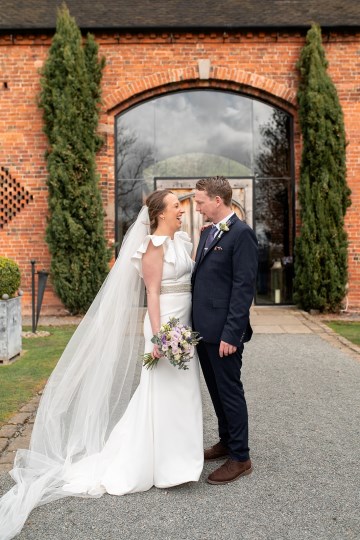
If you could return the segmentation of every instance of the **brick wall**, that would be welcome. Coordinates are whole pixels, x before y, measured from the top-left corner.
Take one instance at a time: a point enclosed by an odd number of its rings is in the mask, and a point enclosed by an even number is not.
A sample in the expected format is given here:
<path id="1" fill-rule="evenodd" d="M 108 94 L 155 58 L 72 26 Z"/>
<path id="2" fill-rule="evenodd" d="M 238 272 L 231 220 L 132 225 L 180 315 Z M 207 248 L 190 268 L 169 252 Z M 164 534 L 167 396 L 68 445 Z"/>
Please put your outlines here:
<path id="1" fill-rule="evenodd" d="M 296 93 L 298 76 L 295 65 L 305 38 L 300 34 L 264 33 L 248 33 L 170 34 L 102 34 L 96 36 L 107 62 L 103 80 L 103 108 L 99 127 L 105 137 L 105 144 L 98 156 L 98 162 L 106 219 L 106 233 L 110 242 L 114 237 L 114 119 L 116 114 L 145 99 L 171 90 L 197 88 L 215 88 L 230 89 L 263 99 L 290 112 L 295 117 L 295 171 L 298 178 L 301 144 L 296 115 Z M 44 158 L 46 139 L 42 131 L 41 111 L 37 108 L 37 97 L 40 89 L 39 69 L 45 61 L 51 37 L 45 35 L 27 36 L 10 36 L 2 35 L 0 40 L 0 166 L 5 168 L 34 197 L 0 232 L 0 254 L 16 259 L 22 271 L 22 287 L 24 291 L 24 313 L 30 310 L 30 259 L 38 261 L 37 269 L 49 268 L 49 254 L 44 238 L 47 210 L 46 167 Z M 337 87 L 345 116 L 348 144 L 347 151 L 348 181 L 352 191 L 352 205 L 347 213 L 346 225 L 349 236 L 349 309 L 360 307 L 360 167 L 359 147 L 360 103 L 360 87 L 358 81 L 360 50 L 360 34 L 352 35 L 324 35 L 324 44 L 329 64 L 329 71 Z M 43 312 L 60 313 L 65 311 L 49 285 L 44 297 Z M 199 79 L 198 61 L 202 59 L 210 59 L 210 79 Z"/>

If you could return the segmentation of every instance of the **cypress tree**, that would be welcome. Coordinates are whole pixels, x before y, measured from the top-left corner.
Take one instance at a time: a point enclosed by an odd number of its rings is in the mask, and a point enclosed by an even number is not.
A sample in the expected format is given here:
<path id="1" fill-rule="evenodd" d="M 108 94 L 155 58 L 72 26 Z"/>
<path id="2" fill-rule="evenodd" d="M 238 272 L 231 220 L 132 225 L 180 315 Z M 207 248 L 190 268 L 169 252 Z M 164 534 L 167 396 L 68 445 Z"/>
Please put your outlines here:
<path id="1" fill-rule="evenodd" d="M 104 216 L 96 169 L 95 156 L 102 143 L 97 131 L 101 93 L 100 86 L 104 60 L 98 60 L 98 47 L 93 37 L 89 35 L 83 47 L 80 31 L 65 5 L 58 12 L 56 31 L 42 73 L 39 105 L 43 110 L 44 128 L 49 144 L 47 153 L 49 217 L 46 238 L 52 258 L 51 263 L 51 275 L 55 290 L 65 306 L 72 313 L 86 312 L 108 272 L 109 253 L 104 236 Z"/>
<path id="2" fill-rule="evenodd" d="M 300 235 L 296 242 L 295 276 L 294 287 L 295 292 L 294 299 L 304 310 L 316 309 L 322 311 L 338 311 L 345 294 L 347 279 L 347 235 L 344 229 L 344 218 L 347 208 L 350 204 L 350 192 L 346 180 L 346 143 L 343 116 L 336 89 L 327 71 L 328 65 L 322 43 L 320 26 L 313 25 L 307 34 L 306 43 L 302 50 L 297 66 L 300 72 L 300 83 L 298 91 L 299 117 L 302 134 L 303 147 L 300 174 L 299 194 L 301 225 Z"/>

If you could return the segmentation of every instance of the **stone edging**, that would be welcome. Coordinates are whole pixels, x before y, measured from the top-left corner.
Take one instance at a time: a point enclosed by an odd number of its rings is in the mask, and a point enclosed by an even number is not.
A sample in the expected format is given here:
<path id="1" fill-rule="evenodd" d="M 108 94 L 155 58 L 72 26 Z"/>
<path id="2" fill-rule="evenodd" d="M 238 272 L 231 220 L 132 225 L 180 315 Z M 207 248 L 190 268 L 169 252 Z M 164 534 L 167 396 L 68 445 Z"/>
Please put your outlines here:
<path id="1" fill-rule="evenodd" d="M 29 402 L 22 406 L 16 414 L 8 420 L 4 425 L 0 427 L 0 468 L 4 460 L 3 456 L 7 451 L 14 440 L 22 436 L 28 424 L 33 424 L 40 398 L 40 393 L 32 398 Z"/>
<path id="2" fill-rule="evenodd" d="M 305 311 L 299 310 L 302 316 L 306 319 L 312 324 L 317 325 L 323 332 L 315 332 L 328 341 L 335 345 L 338 344 L 338 348 L 344 349 L 348 349 L 348 351 L 352 357 L 360 361 L 360 347 L 350 341 L 337 333 L 321 320 Z M 321 334 L 326 334 L 328 338 L 326 338 Z M 311 325 L 306 325 L 309 327 Z"/>

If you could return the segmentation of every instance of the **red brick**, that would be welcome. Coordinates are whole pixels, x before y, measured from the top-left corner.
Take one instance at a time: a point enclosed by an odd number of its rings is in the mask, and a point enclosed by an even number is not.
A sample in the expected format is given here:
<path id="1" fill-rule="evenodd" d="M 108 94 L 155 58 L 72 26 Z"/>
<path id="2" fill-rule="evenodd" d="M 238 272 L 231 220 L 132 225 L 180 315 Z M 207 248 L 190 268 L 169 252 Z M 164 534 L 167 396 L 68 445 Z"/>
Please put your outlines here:
<path id="1" fill-rule="evenodd" d="M 295 66 L 305 36 L 299 33 L 255 32 L 227 32 L 225 37 L 223 32 L 201 33 L 192 32 L 180 33 L 125 33 L 117 35 L 102 33 L 97 37 L 101 53 L 107 60 L 103 81 L 103 108 L 101 112 L 101 131 L 107 142 L 98 157 L 98 170 L 100 174 L 104 207 L 114 206 L 114 145 L 113 128 L 115 115 L 146 99 L 168 91 L 195 88 L 215 88 L 236 91 L 265 100 L 270 104 L 281 107 L 294 115 L 295 175 L 298 182 L 301 153 L 301 142 L 296 107 L 296 94 L 299 75 Z M 14 258 L 20 265 L 22 272 L 23 303 L 25 312 L 30 310 L 30 258 L 38 261 L 38 269 L 50 267 L 50 257 L 44 238 L 47 212 L 46 165 L 44 158 L 47 142 L 42 129 L 42 113 L 37 107 L 37 97 L 40 90 L 39 68 L 44 64 L 51 39 L 48 35 L 27 35 L 11 36 L 4 34 L 0 36 L 0 64 L 4 67 L 0 85 L 0 165 L 9 169 L 11 173 L 35 198 L 0 233 L 0 253 Z M 352 192 L 352 204 L 346 216 L 346 226 L 349 236 L 349 304 L 351 308 L 360 307 L 360 235 L 360 160 L 359 156 L 360 94 L 358 78 L 359 64 L 360 34 L 345 35 L 333 32 L 324 41 L 330 73 L 337 88 L 344 112 L 346 132 L 349 143 L 347 150 L 348 181 Z M 43 307 L 44 312 L 56 312 L 63 308 L 49 284 L 45 295 Z M 211 80 L 202 82 L 198 78 L 198 61 L 203 57 L 211 60 Z M 114 223 L 108 217 L 105 221 L 107 238 L 112 242 L 114 235 Z M 296 229 L 299 230 L 299 206 L 296 202 Z M 3 88 L 4 81 L 9 85 L 7 90 Z"/>

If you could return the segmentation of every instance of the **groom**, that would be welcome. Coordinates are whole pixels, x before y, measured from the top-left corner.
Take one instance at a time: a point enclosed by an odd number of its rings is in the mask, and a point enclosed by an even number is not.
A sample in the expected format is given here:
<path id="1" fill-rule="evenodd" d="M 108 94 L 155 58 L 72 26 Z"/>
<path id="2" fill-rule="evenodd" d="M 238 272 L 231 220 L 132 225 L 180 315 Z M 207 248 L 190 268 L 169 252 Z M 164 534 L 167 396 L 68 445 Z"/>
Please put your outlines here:
<path id="1" fill-rule="evenodd" d="M 241 380 L 242 355 L 245 343 L 251 339 L 252 331 L 249 321 L 249 310 L 254 296 L 258 259 L 258 248 L 255 234 L 249 226 L 238 218 L 231 208 L 232 192 L 231 186 L 226 178 L 219 176 L 199 180 L 196 185 L 195 198 L 196 210 L 214 224 L 203 230 L 200 238 L 192 280 L 193 302 L 192 314 L 194 330 L 200 333 L 203 339 L 198 346 L 198 353 L 205 380 L 218 418 L 219 442 L 204 452 L 204 460 L 214 460 L 228 458 L 223 465 L 210 474 L 207 481 L 212 484 L 226 484 L 252 472 L 252 464 L 249 456 L 248 439 L 248 420 L 247 407 Z"/>

